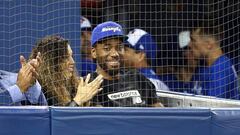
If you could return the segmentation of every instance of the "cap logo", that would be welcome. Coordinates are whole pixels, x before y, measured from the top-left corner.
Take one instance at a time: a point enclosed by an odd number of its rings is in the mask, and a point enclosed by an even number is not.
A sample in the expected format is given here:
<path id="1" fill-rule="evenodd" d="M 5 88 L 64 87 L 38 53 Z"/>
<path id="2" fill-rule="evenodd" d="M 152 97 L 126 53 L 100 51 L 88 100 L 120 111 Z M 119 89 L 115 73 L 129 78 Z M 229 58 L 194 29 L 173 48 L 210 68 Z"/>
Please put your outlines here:
<path id="1" fill-rule="evenodd" d="M 121 32 L 121 29 L 118 27 L 104 27 L 104 29 L 103 27 L 101 32 L 111 31 L 116 32 L 117 31 Z"/>
<path id="2" fill-rule="evenodd" d="M 142 50 L 144 50 L 144 46 L 141 44 L 140 43 L 139 48 Z"/>

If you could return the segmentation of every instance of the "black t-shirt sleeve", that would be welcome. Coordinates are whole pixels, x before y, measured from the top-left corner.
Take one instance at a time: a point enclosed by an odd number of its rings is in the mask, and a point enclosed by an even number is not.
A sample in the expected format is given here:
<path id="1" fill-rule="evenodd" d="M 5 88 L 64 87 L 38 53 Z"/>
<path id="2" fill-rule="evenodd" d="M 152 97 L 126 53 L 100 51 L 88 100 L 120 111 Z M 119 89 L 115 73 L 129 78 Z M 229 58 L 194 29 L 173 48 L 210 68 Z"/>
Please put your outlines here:
<path id="1" fill-rule="evenodd" d="M 143 75 L 139 73 L 138 77 L 140 81 L 139 80 L 139 85 L 142 90 L 142 95 L 146 102 L 147 102 L 146 104 L 150 105 L 160 102 L 158 98 L 157 97 L 156 93 L 156 89 L 153 83 Z"/>

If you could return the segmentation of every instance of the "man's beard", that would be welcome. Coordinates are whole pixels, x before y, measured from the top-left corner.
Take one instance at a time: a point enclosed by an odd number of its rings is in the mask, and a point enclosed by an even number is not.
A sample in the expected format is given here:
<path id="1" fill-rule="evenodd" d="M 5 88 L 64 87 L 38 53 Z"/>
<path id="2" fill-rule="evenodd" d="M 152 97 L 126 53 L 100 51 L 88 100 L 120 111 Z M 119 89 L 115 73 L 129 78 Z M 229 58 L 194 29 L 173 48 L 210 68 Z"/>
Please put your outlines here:
<path id="1" fill-rule="evenodd" d="M 111 76 L 115 76 L 118 75 L 119 71 L 120 73 L 120 66 L 119 68 L 115 68 L 109 69 L 108 65 L 106 64 L 108 63 L 101 59 L 104 59 L 104 57 L 102 57 L 98 59 L 98 64 L 102 69 L 103 70 L 109 75 Z M 120 64 L 121 66 L 121 61 Z"/>
<path id="2" fill-rule="evenodd" d="M 113 70 L 106 70 L 106 71 L 110 76 L 114 76 L 118 75 L 120 69 L 115 69 Z"/>
<path id="3" fill-rule="evenodd" d="M 107 73 L 111 76 L 114 76 L 118 75 L 119 71 L 120 73 L 120 68 L 114 68 L 116 69 L 112 68 L 114 69 L 109 69 L 106 63 L 104 61 L 103 63 L 99 63 L 99 66 Z"/>

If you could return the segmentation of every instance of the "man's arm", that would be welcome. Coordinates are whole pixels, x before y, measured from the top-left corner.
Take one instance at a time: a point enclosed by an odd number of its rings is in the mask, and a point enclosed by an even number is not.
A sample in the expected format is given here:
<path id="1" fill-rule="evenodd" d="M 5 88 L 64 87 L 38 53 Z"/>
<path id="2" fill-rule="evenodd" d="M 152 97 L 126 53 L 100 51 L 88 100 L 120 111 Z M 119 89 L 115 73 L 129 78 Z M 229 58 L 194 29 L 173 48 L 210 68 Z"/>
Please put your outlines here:
<path id="1" fill-rule="evenodd" d="M 22 93 L 22 92 L 18 86 L 16 84 L 16 78 L 17 76 L 9 74 L 7 78 L 3 78 L 5 79 L 1 82 L 5 84 L 3 85 L 1 85 L 0 94 L 0 105 L 8 106 L 9 105 L 21 105 L 21 101 L 27 100 L 33 105 L 47 105 L 47 102 L 45 97 L 41 89 L 41 87 L 39 83 L 37 82 L 32 86 L 28 88 L 28 90 L 24 93 Z"/>
<path id="2" fill-rule="evenodd" d="M 29 88 L 28 88 L 27 92 L 24 93 L 25 96 L 28 101 L 33 105 L 47 105 L 47 101 L 45 96 L 42 91 L 42 87 L 40 85 L 38 81 L 36 81 L 36 83 L 32 86 Z"/>
<path id="3" fill-rule="evenodd" d="M 22 85 L 22 87 L 20 87 L 21 90 L 24 94 L 27 100 L 33 105 L 47 105 L 47 102 L 45 97 L 43 93 L 42 92 L 41 87 L 37 80 L 36 79 L 38 76 L 37 70 L 41 63 L 40 53 L 39 52 L 35 59 L 32 59 L 28 62 L 26 62 L 25 58 L 22 56 L 20 56 L 20 60 L 22 67 L 18 74 L 17 85 L 20 86 Z"/>
<path id="4" fill-rule="evenodd" d="M 16 80 L 17 80 L 15 85 L 7 89 L 12 98 L 13 103 L 14 102 L 18 102 L 26 100 L 30 102 L 32 104 L 47 105 L 47 103 L 44 94 L 42 93 L 40 84 L 36 81 L 37 75 L 38 77 L 37 69 L 41 63 L 40 54 L 39 52 L 36 58 L 37 59 L 32 59 L 28 62 L 26 62 L 25 58 L 22 56 L 20 56 L 21 69 L 20 69 Z"/>
<path id="5" fill-rule="evenodd" d="M 141 89 L 146 91 L 142 93 L 146 93 L 145 98 L 147 103 L 149 107 L 164 107 L 162 103 L 159 100 L 156 94 L 156 89 L 153 83 L 144 76 L 141 74 L 139 74 L 139 79 L 140 81 L 138 82 L 143 83 L 139 85 L 144 87 L 141 87 L 143 88 Z"/>
<path id="6" fill-rule="evenodd" d="M 8 90 L 1 88 L 0 91 L 0 106 L 6 106 L 15 105 L 19 105 L 21 104 L 17 101 L 23 97 L 21 97 L 22 93 L 19 97 L 20 98 L 16 97 L 12 97 L 12 96 Z M 16 88 L 14 85 L 13 87 L 10 87 L 8 88 L 14 90 Z"/>
<path id="7" fill-rule="evenodd" d="M 18 86 L 16 85 L 17 75 L 16 73 L 9 73 L 11 72 L 3 71 L 1 69 L 0 86 L 0 105 L 8 105 L 19 104 L 20 101 L 25 98 L 23 94 L 20 90 Z"/>
<path id="8" fill-rule="evenodd" d="M 162 103 L 158 102 L 159 103 L 155 103 L 151 105 L 149 106 L 151 107 L 164 107 L 164 105 Z"/>
<path id="9" fill-rule="evenodd" d="M 229 63 L 225 62 L 221 62 L 224 64 L 220 65 L 220 64 L 211 68 L 211 73 L 210 80 L 211 80 L 208 85 L 206 85 L 207 92 L 208 96 L 214 96 L 224 98 L 235 99 L 239 99 L 239 95 L 237 83 L 237 75 L 235 75 L 235 70 L 233 66 Z"/>

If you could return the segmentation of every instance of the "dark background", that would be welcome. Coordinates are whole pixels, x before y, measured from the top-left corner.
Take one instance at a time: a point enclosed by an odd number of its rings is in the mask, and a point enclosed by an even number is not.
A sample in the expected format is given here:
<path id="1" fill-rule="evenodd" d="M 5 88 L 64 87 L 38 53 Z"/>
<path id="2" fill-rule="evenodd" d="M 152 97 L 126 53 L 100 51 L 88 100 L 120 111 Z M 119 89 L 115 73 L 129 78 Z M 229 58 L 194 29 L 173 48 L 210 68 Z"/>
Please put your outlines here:
<path id="1" fill-rule="evenodd" d="M 83 0 L 81 3 L 81 14 L 90 19 L 94 26 L 99 23 L 110 20 L 115 21 L 123 25 L 123 26 L 127 35 L 129 30 L 136 28 L 140 28 L 145 30 L 154 36 L 159 47 L 158 51 L 158 65 L 175 65 L 179 62 L 178 58 L 182 57 L 179 52 L 177 37 L 179 32 L 183 30 L 190 30 L 203 24 L 207 27 L 219 29 L 222 30 L 218 33 L 222 35 L 221 42 L 221 46 L 224 51 L 232 60 L 239 72 L 240 68 L 240 47 L 239 43 L 240 11 L 240 0 L 98 0 L 94 1 L 88 0 Z"/>

